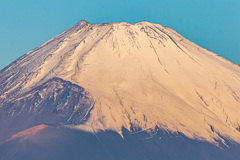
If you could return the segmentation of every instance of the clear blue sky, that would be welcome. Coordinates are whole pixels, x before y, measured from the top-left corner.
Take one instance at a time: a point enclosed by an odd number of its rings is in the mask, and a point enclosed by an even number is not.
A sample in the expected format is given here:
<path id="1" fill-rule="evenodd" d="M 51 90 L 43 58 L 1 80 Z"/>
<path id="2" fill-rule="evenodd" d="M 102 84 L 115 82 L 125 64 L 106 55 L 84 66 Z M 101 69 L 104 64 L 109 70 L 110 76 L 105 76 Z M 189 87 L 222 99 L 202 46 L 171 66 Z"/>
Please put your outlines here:
<path id="1" fill-rule="evenodd" d="M 132 23 L 144 20 L 170 27 L 197 44 L 214 52 L 235 63 L 240 64 L 240 0 L 0 0 L 0 70 L 19 57 L 70 27 L 76 23 L 83 19 L 91 23 L 99 23 L 124 21 Z"/>

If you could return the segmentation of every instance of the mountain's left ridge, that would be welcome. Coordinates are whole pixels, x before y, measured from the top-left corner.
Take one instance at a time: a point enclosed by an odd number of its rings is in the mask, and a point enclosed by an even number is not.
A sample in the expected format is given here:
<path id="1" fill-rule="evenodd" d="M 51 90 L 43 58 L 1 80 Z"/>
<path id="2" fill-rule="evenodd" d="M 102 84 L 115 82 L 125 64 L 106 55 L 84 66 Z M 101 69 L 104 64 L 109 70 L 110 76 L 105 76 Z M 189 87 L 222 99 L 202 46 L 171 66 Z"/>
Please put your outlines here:
<path id="1" fill-rule="evenodd" d="M 90 111 L 94 105 L 94 101 L 89 93 L 79 86 L 55 77 L 37 87 L 32 89 L 26 93 L 20 95 L 15 99 L 10 100 L 2 102 L 0 106 L 0 141 L 4 141 L 4 139 L 9 138 L 13 135 L 23 130 L 40 124 L 57 125 L 78 124 L 82 124 L 86 121 Z"/>

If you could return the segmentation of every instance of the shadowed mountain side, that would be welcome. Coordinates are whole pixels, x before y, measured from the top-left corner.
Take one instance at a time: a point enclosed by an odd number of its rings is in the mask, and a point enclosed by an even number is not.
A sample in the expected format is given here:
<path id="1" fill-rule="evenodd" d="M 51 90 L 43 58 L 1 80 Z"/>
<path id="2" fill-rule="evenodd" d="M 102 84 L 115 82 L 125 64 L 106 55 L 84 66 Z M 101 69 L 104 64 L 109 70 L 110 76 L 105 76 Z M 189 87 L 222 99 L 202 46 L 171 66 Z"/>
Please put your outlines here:
<path id="1" fill-rule="evenodd" d="M 59 124 L 80 124 L 86 121 L 87 115 L 90 111 L 94 104 L 94 102 L 89 93 L 85 91 L 82 87 L 75 85 L 69 82 L 63 80 L 59 78 L 54 78 L 35 88 L 13 100 L 5 102 L 0 105 L 0 142 L 4 140 L 14 134 L 20 131 L 36 125 L 44 123 Z"/>
<path id="2" fill-rule="evenodd" d="M 159 131 L 153 135 L 146 132 L 140 132 L 134 134 L 124 130 L 123 134 L 125 139 L 122 139 L 120 135 L 113 131 L 100 132 L 96 135 L 87 133 L 86 132 L 74 130 L 66 128 L 56 127 L 48 127 L 27 138 L 21 137 L 16 138 L 4 144 L 0 145 L 0 154 L 1 160 L 13 160 L 17 159 L 32 160 L 43 160 L 41 159 L 49 160 L 53 159 L 64 160 L 68 159 L 75 160 L 83 159 L 94 160 L 123 160 L 121 159 L 130 160 L 136 159 L 139 160 L 176 160 L 174 159 L 195 160 L 236 160 L 240 155 L 238 151 L 240 147 L 232 145 L 223 149 L 206 142 L 201 142 L 189 139 L 180 134 L 172 134 L 165 131 Z"/>

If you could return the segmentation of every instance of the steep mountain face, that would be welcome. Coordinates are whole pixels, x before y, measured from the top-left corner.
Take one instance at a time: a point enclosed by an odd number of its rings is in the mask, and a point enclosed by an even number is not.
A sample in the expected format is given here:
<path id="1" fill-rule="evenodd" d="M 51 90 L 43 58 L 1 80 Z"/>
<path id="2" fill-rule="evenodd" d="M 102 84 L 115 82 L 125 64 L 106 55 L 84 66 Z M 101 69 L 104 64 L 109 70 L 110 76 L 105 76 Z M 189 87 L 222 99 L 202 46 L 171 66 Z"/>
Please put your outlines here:
<path id="1" fill-rule="evenodd" d="M 112 130 L 124 137 L 122 132 L 124 128 L 129 132 L 134 133 L 142 131 L 151 132 L 157 129 L 173 133 L 179 133 L 193 140 L 209 142 L 214 144 L 231 142 L 240 144 L 240 116 L 240 67 L 193 43 L 183 37 L 170 28 L 146 22 L 141 22 L 134 24 L 124 23 L 90 24 L 84 20 L 69 29 L 21 57 L 2 70 L 0 74 L 0 127 L 2 136 L 1 140 L 4 141 L 16 133 L 39 124 L 61 124 L 73 128 L 90 132 L 95 134 L 105 130 Z"/>

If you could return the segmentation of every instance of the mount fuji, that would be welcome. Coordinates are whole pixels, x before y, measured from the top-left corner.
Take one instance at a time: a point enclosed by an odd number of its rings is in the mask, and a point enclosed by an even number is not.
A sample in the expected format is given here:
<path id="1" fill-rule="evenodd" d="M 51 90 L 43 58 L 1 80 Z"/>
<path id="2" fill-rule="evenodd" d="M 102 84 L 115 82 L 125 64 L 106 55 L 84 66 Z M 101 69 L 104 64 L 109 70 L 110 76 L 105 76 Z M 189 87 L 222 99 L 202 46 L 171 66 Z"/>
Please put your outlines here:
<path id="1" fill-rule="evenodd" d="M 186 39 L 171 28 L 143 21 L 133 24 L 123 22 L 115 23 L 91 24 L 85 21 L 81 21 L 72 27 L 19 58 L 0 71 L 0 157 L 5 160 L 20 159 L 127 159 L 174 159 L 203 159 L 207 160 L 220 159 L 237 160 L 240 156 L 240 67 Z"/>

